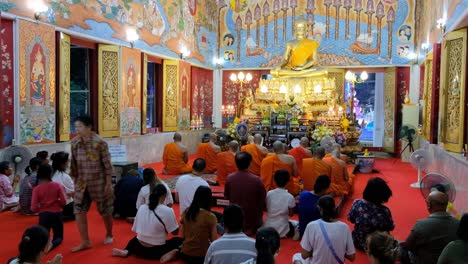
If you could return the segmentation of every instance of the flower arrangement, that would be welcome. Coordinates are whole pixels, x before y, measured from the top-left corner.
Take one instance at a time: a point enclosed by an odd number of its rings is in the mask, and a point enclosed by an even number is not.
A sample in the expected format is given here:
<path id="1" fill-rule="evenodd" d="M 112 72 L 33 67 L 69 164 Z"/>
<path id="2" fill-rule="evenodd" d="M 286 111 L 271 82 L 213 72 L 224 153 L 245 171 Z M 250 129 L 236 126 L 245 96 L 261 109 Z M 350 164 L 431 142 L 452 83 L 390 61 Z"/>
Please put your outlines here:
<path id="1" fill-rule="evenodd" d="M 324 125 L 320 125 L 322 126 L 317 126 L 314 131 L 313 131 L 311 136 L 313 140 L 319 142 L 325 137 L 330 136 L 334 136 L 334 132 L 328 127 Z"/>
<path id="2" fill-rule="evenodd" d="M 335 131 L 334 138 L 335 136 L 335 141 L 343 147 L 347 145 L 347 139 L 345 134 L 341 131 L 337 131 L 339 130 Z"/>
<path id="3" fill-rule="evenodd" d="M 237 140 L 239 141 L 240 139 L 237 133 L 236 128 L 239 122 L 239 119 L 236 117 L 234 121 L 228 125 L 228 126 L 225 130 L 225 132 L 226 136 L 230 138 L 230 140 Z"/>

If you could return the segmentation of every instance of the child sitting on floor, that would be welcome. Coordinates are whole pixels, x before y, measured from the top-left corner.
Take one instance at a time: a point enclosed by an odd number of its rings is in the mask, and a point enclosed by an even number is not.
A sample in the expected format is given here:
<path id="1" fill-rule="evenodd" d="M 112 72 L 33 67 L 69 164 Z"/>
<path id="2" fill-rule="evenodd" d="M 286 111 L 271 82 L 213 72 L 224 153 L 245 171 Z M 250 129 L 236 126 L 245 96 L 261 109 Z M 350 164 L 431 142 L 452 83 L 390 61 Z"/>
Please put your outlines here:
<path id="1" fill-rule="evenodd" d="M 267 216 L 264 223 L 264 227 L 271 227 L 278 231 L 281 238 L 288 237 L 293 237 L 296 232 L 297 221 L 292 220 L 288 220 L 288 216 L 292 216 L 294 212 L 295 202 L 294 198 L 285 188 L 290 178 L 289 171 L 282 169 L 276 171 L 274 175 L 274 180 L 278 188 L 272 190 L 267 193 L 266 201 L 267 207 Z M 296 235 L 299 237 L 299 234 Z"/>
<path id="2" fill-rule="evenodd" d="M 37 171 L 42 162 L 39 158 L 35 157 L 29 161 L 29 166 L 25 170 L 26 175 L 21 181 L 19 192 L 19 196 L 20 212 L 26 215 L 32 215 L 35 213 L 31 211 L 31 205 L 32 193 L 33 189 L 37 184 Z"/>
<path id="3" fill-rule="evenodd" d="M 66 202 L 66 198 L 65 193 L 61 184 L 52 181 L 52 167 L 47 164 L 43 164 L 38 168 L 37 176 L 39 183 L 33 190 L 31 210 L 39 213 L 39 224 L 48 230 L 53 229 L 52 249 L 59 245 L 63 239 L 63 225 L 62 212 Z"/>
<path id="4" fill-rule="evenodd" d="M 15 195 L 14 190 L 15 190 L 20 179 L 19 175 L 17 175 L 13 178 L 13 182 L 11 184 L 9 177 L 13 172 L 8 161 L 0 162 L 0 213 L 6 210 L 11 209 L 15 211 L 18 205 L 19 198 Z"/>

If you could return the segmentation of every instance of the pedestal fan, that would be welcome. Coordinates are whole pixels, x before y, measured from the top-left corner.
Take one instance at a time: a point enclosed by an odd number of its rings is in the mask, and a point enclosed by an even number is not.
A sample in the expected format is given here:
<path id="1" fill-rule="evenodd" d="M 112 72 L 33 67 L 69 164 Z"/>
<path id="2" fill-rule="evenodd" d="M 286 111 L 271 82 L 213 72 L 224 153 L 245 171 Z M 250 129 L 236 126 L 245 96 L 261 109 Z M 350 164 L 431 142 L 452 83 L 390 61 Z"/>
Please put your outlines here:
<path id="1" fill-rule="evenodd" d="M 20 145 L 12 145 L 12 146 L 5 148 L 3 152 L 0 156 L 0 161 L 6 161 L 10 162 L 10 167 L 11 165 L 14 169 L 14 173 L 13 174 L 14 176 L 19 175 L 21 175 L 24 170 L 28 165 L 30 160 L 33 156 L 33 155 L 30 149 L 24 146 Z"/>
<path id="2" fill-rule="evenodd" d="M 439 173 L 430 173 L 423 177 L 420 183 L 420 189 L 422 194 L 424 198 L 427 198 L 429 194 L 433 191 L 437 190 L 445 193 L 448 197 L 450 203 L 454 203 L 456 196 L 456 191 L 455 186 L 451 180 L 447 177 Z"/>
<path id="3" fill-rule="evenodd" d="M 410 161 L 413 166 L 418 169 L 418 181 L 410 185 L 411 187 L 416 188 L 420 188 L 420 184 L 422 179 L 422 171 L 425 171 L 430 163 L 432 162 L 432 159 L 428 151 L 421 149 L 419 149 L 412 153 L 412 154 L 410 158 Z"/>

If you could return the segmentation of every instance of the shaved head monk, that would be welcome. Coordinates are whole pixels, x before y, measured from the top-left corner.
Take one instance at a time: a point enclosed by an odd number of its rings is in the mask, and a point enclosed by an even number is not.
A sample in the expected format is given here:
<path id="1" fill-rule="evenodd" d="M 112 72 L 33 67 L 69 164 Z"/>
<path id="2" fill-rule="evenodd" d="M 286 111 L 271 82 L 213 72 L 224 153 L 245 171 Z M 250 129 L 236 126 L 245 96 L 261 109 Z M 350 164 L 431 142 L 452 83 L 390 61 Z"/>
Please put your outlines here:
<path id="1" fill-rule="evenodd" d="M 302 137 L 300 140 L 300 145 L 290 150 L 288 154 L 292 156 L 293 156 L 296 161 L 297 166 L 298 170 L 298 178 L 302 180 L 302 177 L 303 159 L 312 157 L 312 153 L 309 149 L 309 139 L 306 137 Z"/>
<path id="2" fill-rule="evenodd" d="M 330 177 L 332 172 L 331 166 L 322 160 L 325 155 L 325 149 L 322 147 L 318 147 L 313 150 L 312 158 L 307 158 L 303 159 L 302 177 L 303 185 L 304 190 L 312 191 L 316 180 L 320 175 L 326 175 Z"/>
<path id="3" fill-rule="evenodd" d="M 181 143 L 182 137 L 179 133 L 175 132 L 173 138 L 174 142 L 166 144 L 164 148 L 163 157 L 163 162 L 164 166 L 163 171 L 164 174 L 171 174 L 178 175 L 192 172 L 192 167 L 187 164 L 188 160 L 188 152 L 186 147 Z"/>
<path id="4" fill-rule="evenodd" d="M 237 171 L 237 167 L 235 161 L 235 156 L 237 152 L 239 147 L 239 143 L 235 140 L 229 142 L 229 150 L 224 152 L 221 152 L 217 154 L 217 170 L 216 179 L 217 183 L 221 186 L 224 186 L 228 175 Z"/>
<path id="5" fill-rule="evenodd" d="M 262 142 L 263 138 L 261 134 L 255 134 L 253 137 L 253 142 L 243 146 L 245 151 L 250 153 L 252 157 L 252 161 L 249 168 L 249 172 L 258 176 L 260 176 L 260 173 L 262 161 L 268 153 L 268 151 L 263 145 L 262 147 Z"/>
<path id="6" fill-rule="evenodd" d="M 246 146 L 250 144 L 253 144 L 254 142 L 254 137 L 253 135 L 249 135 L 247 138 L 247 142 L 246 145 L 245 145 L 241 147 L 241 151 L 246 151 Z"/>
<path id="7" fill-rule="evenodd" d="M 352 192 L 353 182 L 354 175 L 349 175 L 346 163 L 340 159 L 340 151 L 339 147 L 333 150 L 330 157 L 324 157 L 322 160 L 332 167 L 331 174 L 331 184 L 329 190 L 329 192 L 337 196 L 341 196 L 350 194 Z"/>
<path id="8" fill-rule="evenodd" d="M 295 160 L 292 156 L 284 153 L 284 144 L 280 141 L 275 141 L 273 144 L 273 148 L 275 153 L 270 155 L 263 159 L 261 166 L 261 179 L 264 184 L 267 191 L 274 189 L 277 187 L 273 179 L 274 173 L 278 170 L 283 169 L 287 170 L 292 177 L 291 177 L 289 181 L 285 187 L 291 195 L 298 195 L 301 189 L 298 183 L 297 174 L 297 168 Z"/>
<path id="9" fill-rule="evenodd" d="M 217 154 L 221 151 L 220 147 L 216 144 L 217 140 L 217 136 L 215 133 L 211 133 L 209 137 L 209 142 L 205 143 L 200 143 L 198 147 L 198 152 L 197 154 L 198 158 L 201 158 L 205 160 L 206 164 L 205 173 L 210 174 L 215 173 L 217 169 Z"/>

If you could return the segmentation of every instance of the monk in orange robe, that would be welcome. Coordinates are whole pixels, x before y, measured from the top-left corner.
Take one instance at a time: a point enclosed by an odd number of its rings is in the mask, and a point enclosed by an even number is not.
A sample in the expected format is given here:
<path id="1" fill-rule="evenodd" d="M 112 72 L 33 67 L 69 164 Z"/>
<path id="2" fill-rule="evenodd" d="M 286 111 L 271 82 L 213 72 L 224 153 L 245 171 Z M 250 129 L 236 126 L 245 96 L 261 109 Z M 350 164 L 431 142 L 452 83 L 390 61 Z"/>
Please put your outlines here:
<path id="1" fill-rule="evenodd" d="M 311 158 L 307 158 L 303 159 L 302 177 L 303 185 L 304 190 L 312 191 L 316 180 L 320 175 L 326 175 L 330 177 L 332 173 L 332 169 L 330 165 L 326 163 L 322 160 L 325 155 L 325 149 L 322 147 L 315 148 Z"/>
<path id="2" fill-rule="evenodd" d="M 331 184 L 329 190 L 329 192 L 337 196 L 345 196 L 351 194 L 353 185 L 353 179 L 354 175 L 349 175 L 347 170 L 347 166 L 345 162 L 341 160 L 339 154 L 339 150 L 335 149 L 332 153 L 332 157 L 326 157 L 322 160 L 330 165 L 332 169 L 331 180 Z"/>
<path id="3" fill-rule="evenodd" d="M 249 135 L 247 139 L 247 143 L 248 144 L 241 146 L 241 152 L 247 151 L 246 150 L 246 146 L 250 144 L 253 144 L 254 142 L 254 136 L 250 135 Z"/>
<path id="4" fill-rule="evenodd" d="M 197 154 L 198 158 L 200 158 L 204 159 L 206 163 L 206 167 L 205 168 L 204 173 L 211 174 L 216 172 L 217 168 L 217 154 L 221 151 L 220 147 L 216 144 L 217 139 L 217 135 L 213 133 L 211 133 L 209 138 L 209 142 L 205 143 L 200 143 L 198 147 L 198 151 Z"/>
<path id="5" fill-rule="evenodd" d="M 265 147 L 261 145 L 263 137 L 259 134 L 255 134 L 254 136 L 253 143 L 244 146 L 244 151 L 248 152 L 250 153 L 252 157 L 252 161 L 249 168 L 249 172 L 258 176 L 260 176 L 261 166 L 263 160 L 268 153 L 268 151 Z"/>
<path id="6" fill-rule="evenodd" d="M 300 145 L 290 150 L 288 154 L 294 157 L 295 158 L 298 170 L 298 179 L 301 180 L 302 178 L 303 159 L 312 157 L 312 153 L 308 148 L 309 143 L 309 139 L 306 137 L 302 137 L 300 140 Z"/>
<path id="7" fill-rule="evenodd" d="M 274 175 L 277 170 L 284 169 L 288 171 L 292 177 L 291 177 L 289 181 L 285 187 L 291 195 L 298 195 L 301 189 L 297 177 L 297 168 L 295 160 L 291 155 L 283 154 L 284 150 L 283 144 L 280 140 L 273 143 L 274 154 L 269 155 L 263 159 L 261 166 L 261 179 L 264 184 L 267 191 L 274 189 L 277 187 L 273 179 Z"/>
<path id="8" fill-rule="evenodd" d="M 224 152 L 221 152 L 217 154 L 217 169 L 216 180 L 219 185 L 223 187 L 224 187 L 226 180 L 228 175 L 237 171 L 238 171 L 235 161 L 235 157 L 237 150 L 238 152 L 239 143 L 235 140 L 234 140 L 229 143 L 229 150 Z"/>
<path id="9" fill-rule="evenodd" d="M 178 175 L 192 172 L 192 168 L 188 163 L 187 165 L 188 159 L 188 153 L 187 149 L 181 142 L 182 138 L 179 133 L 175 133 L 173 137 L 174 142 L 165 145 L 163 155 L 163 165 L 164 163 L 163 172 L 165 174 L 169 174 Z"/>

